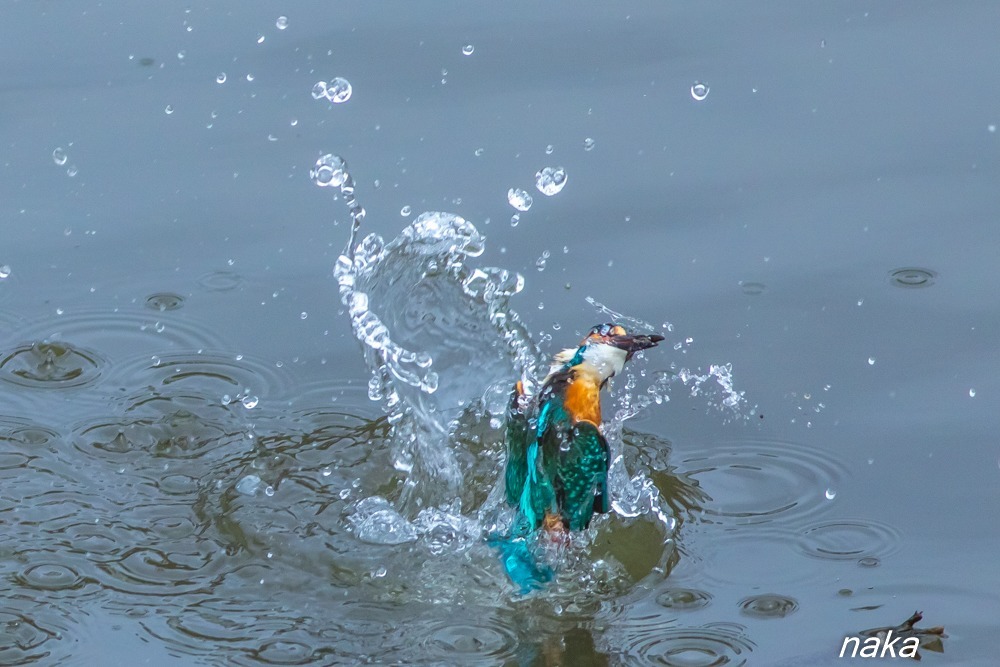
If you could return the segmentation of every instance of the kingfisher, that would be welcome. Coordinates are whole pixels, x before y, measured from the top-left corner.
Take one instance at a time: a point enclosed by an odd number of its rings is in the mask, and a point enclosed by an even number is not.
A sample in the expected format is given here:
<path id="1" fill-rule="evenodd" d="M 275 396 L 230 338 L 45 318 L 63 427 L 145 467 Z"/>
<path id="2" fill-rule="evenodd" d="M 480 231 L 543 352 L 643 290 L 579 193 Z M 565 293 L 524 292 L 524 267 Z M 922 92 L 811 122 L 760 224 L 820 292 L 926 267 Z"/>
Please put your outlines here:
<path id="1" fill-rule="evenodd" d="M 520 380 L 512 391 L 507 415 L 505 488 L 506 502 L 517 510 L 513 537 L 524 536 L 540 528 L 552 535 L 587 529 L 594 513 L 606 513 L 609 509 L 608 473 L 610 458 L 608 444 L 602 432 L 600 392 L 637 352 L 656 346 L 664 337 L 659 335 L 629 335 L 621 324 L 605 323 L 593 327 L 579 345 L 557 353 L 549 371 L 535 397 L 528 397 Z"/>

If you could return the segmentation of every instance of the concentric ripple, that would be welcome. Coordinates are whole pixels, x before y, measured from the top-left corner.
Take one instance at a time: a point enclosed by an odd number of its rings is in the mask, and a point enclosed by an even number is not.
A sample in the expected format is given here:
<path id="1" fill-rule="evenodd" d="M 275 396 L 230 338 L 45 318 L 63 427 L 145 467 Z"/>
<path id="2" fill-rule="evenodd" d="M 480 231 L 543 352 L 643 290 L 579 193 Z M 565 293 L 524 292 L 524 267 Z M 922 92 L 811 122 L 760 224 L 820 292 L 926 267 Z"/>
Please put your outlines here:
<path id="1" fill-rule="evenodd" d="M 16 574 L 15 578 L 20 585 L 30 589 L 48 591 L 55 591 L 79 589 L 87 585 L 87 580 L 78 573 L 71 567 L 56 563 L 39 563 L 28 566 Z"/>
<path id="2" fill-rule="evenodd" d="M 661 606 L 673 610 L 690 610 L 702 608 L 710 604 L 713 596 L 709 593 L 697 589 L 681 588 L 672 588 L 659 593 L 656 598 L 656 602 Z"/>
<path id="3" fill-rule="evenodd" d="M 771 594 L 760 594 L 743 599 L 739 604 L 742 614 L 758 618 L 782 618 L 792 613 L 798 609 L 798 602 L 794 599 L 786 596 Z"/>
<path id="4" fill-rule="evenodd" d="M 746 665 L 755 646 L 743 633 L 743 626 L 721 623 L 691 628 L 668 628 L 632 637 L 622 655 L 625 663 L 632 665 L 655 665 L 673 667 L 713 667 Z"/>
<path id="5" fill-rule="evenodd" d="M 106 362 L 99 354 L 67 342 L 56 342 L 36 341 L 23 344 L 6 353 L 0 359 L 0 380 L 25 387 L 59 389 L 84 386 L 95 382 L 101 375 Z"/>
<path id="6" fill-rule="evenodd" d="M 209 450 L 243 439 L 243 434 L 196 412 L 179 407 L 154 418 L 104 420 L 78 428 L 73 437 L 73 444 L 80 451 L 86 454 L 112 460 L 134 459 L 136 455 L 183 459 L 199 458 Z"/>
<path id="7" fill-rule="evenodd" d="M 797 543 L 800 551 L 808 556 L 828 560 L 857 560 L 863 567 L 877 565 L 885 555 L 893 552 L 898 546 L 900 534 L 896 528 L 877 520 L 869 519 L 837 519 L 811 525 L 803 530 Z"/>
<path id="8" fill-rule="evenodd" d="M 703 513 L 708 520 L 728 525 L 759 524 L 808 516 L 830 506 L 824 492 L 829 488 L 836 488 L 845 473 L 843 467 L 824 452 L 791 442 L 748 441 L 728 446 L 714 446 L 702 453 L 689 456 L 679 464 L 680 470 L 698 481 L 702 489 L 712 499 L 704 504 Z"/>
<path id="9" fill-rule="evenodd" d="M 146 307 L 156 311 L 162 312 L 181 308 L 184 302 L 184 297 L 175 293 L 164 292 L 160 293 L 155 293 L 149 296 L 145 300 Z"/>
<path id="10" fill-rule="evenodd" d="M 719 585 L 726 587 L 750 587 L 765 586 L 769 588 L 792 587 L 807 582 L 814 582 L 823 577 L 823 570 L 817 560 L 789 557 L 789 545 L 795 540 L 795 533 L 790 530 L 781 530 L 770 525 L 766 530 L 750 531 L 730 528 L 721 533 L 714 528 L 709 536 L 693 535 L 686 541 L 688 557 L 681 560 L 680 571 L 686 577 L 696 577 L 700 584 L 709 588 Z"/>
<path id="11" fill-rule="evenodd" d="M 214 271 L 202 275 L 197 280 L 198 284 L 207 291 L 227 291 L 235 289 L 245 283 L 245 279 L 240 275 L 234 272 L 226 271 Z"/>
<path id="12" fill-rule="evenodd" d="M 137 595 L 175 596 L 207 591 L 211 588 L 214 568 L 207 567 L 214 557 L 209 553 L 182 553 L 176 550 L 168 552 L 150 547 L 133 547 L 117 558 L 100 563 L 98 567 L 106 576 L 101 577 L 101 583 L 107 588 Z"/>
<path id="13" fill-rule="evenodd" d="M 150 355 L 186 349 L 223 349 L 224 341 L 207 327 L 193 321 L 183 312 L 155 313 L 138 306 L 131 311 L 99 309 L 75 310 L 26 325 L 19 333 L 22 340 L 72 341 L 76 344 L 100 351 L 109 357 L 113 354 L 116 360 L 142 354 Z"/>
<path id="14" fill-rule="evenodd" d="M 29 451 L 40 450 L 59 438 L 56 432 L 48 428 L 26 420 L 22 420 L 14 417 L 0 416 L 0 444 L 10 445 L 19 449 Z"/>
<path id="15" fill-rule="evenodd" d="M 925 288 L 933 285 L 937 278 L 937 273 L 928 269 L 916 267 L 904 267 L 890 271 L 889 276 L 890 284 L 894 286 L 907 289 L 920 288 Z"/>
<path id="16" fill-rule="evenodd" d="M 306 643 L 287 639 L 271 639 L 264 642 L 257 648 L 247 652 L 247 656 L 251 658 L 253 663 L 276 665 L 301 665 L 313 663 L 315 656 L 315 650 Z"/>
<path id="17" fill-rule="evenodd" d="M 425 637 L 420 646 L 432 661 L 453 664 L 502 664 L 515 655 L 518 647 L 518 638 L 512 630 L 497 623 L 484 623 L 478 624 L 467 622 L 450 623 L 445 622 L 428 629 Z"/>
<path id="18" fill-rule="evenodd" d="M 218 403 L 235 403 L 241 401 L 249 410 L 257 404 L 251 400 L 272 399 L 285 393 L 295 385 L 291 375 L 286 369 L 251 356 L 198 350 L 190 350 L 158 355 L 147 355 L 124 362 L 114 376 L 114 381 L 124 386 L 132 387 L 148 385 L 164 388 L 171 387 L 175 392 L 179 386 L 186 392 L 198 394 Z"/>

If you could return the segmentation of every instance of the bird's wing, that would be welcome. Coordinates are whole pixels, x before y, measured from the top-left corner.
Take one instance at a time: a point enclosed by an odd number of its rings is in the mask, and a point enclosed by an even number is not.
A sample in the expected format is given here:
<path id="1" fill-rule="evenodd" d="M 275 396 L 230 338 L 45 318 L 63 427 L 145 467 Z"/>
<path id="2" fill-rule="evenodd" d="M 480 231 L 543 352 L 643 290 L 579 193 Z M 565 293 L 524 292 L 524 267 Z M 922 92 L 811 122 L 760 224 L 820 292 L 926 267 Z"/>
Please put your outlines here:
<path id="1" fill-rule="evenodd" d="M 506 499 L 508 504 L 515 507 L 519 504 L 523 491 L 527 475 L 527 457 L 529 430 L 526 412 L 526 400 L 521 382 L 517 382 L 513 389 L 506 417 L 506 438 L 507 460 L 505 475 L 505 483 Z"/>
<path id="2" fill-rule="evenodd" d="M 561 456 L 557 476 L 557 493 L 562 515 L 570 530 L 582 530 L 587 527 L 594 512 L 605 513 L 609 510 L 608 475 L 610 456 L 607 442 L 596 425 L 588 421 L 580 421 L 572 428 L 570 448 Z"/>

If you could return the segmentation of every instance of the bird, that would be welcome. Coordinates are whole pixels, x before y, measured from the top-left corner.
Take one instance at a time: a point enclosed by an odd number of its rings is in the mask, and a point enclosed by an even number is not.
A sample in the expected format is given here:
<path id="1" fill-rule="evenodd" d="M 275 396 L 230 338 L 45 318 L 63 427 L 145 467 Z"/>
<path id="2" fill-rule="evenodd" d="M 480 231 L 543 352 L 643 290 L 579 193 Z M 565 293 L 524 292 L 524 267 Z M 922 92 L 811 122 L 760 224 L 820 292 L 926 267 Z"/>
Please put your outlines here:
<path id="1" fill-rule="evenodd" d="M 506 419 L 505 440 L 507 455 L 504 479 L 506 503 L 517 511 L 512 534 L 523 537 L 541 528 L 550 535 L 566 534 L 587 529 L 594 513 L 607 513 L 610 506 L 608 479 L 610 456 L 608 444 L 602 432 L 601 391 L 637 352 L 654 347 L 665 338 L 659 335 L 631 335 L 620 324 L 604 323 L 593 327 L 578 345 L 558 352 L 535 397 L 526 396 L 523 381 L 517 381 L 511 393 Z"/>

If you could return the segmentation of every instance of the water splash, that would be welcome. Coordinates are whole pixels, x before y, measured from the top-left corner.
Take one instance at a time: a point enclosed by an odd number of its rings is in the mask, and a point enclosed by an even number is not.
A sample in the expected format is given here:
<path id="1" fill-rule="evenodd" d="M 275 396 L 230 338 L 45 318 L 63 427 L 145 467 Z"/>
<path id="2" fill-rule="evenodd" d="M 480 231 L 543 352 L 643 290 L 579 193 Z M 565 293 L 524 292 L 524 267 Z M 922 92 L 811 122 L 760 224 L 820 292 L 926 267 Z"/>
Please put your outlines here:
<path id="1" fill-rule="evenodd" d="M 707 370 L 701 367 L 692 369 L 671 364 L 669 372 L 654 372 L 654 378 L 644 391 L 634 391 L 639 383 L 639 373 L 644 376 L 646 372 L 629 365 L 625 370 L 625 381 L 626 391 L 619 397 L 618 408 L 613 423 L 622 422 L 635 416 L 654 403 L 669 402 L 671 385 L 680 384 L 686 387 L 690 396 L 705 398 L 709 408 L 723 413 L 725 420 L 741 421 L 750 419 L 754 412 L 754 408 L 748 407 L 744 391 L 735 389 L 731 363 L 708 364 Z M 670 333 L 674 332 L 674 325 L 667 321 L 657 327 L 643 320 L 619 313 L 588 296 L 586 300 L 600 315 L 610 317 L 637 332 L 651 333 L 661 330 Z M 689 337 L 675 343 L 674 349 L 681 351 L 694 341 Z"/>
<path id="2" fill-rule="evenodd" d="M 392 463 L 403 479 L 401 486 L 376 492 L 349 505 L 344 516 L 356 538 L 375 544 L 415 543 L 435 555 L 467 549 L 486 535 L 508 535 L 515 514 L 502 498 L 503 420 L 513 381 L 520 378 L 528 395 L 535 392 L 547 364 L 508 301 L 525 287 L 522 275 L 504 269 L 472 266 L 485 248 L 485 239 L 471 222 L 448 212 L 422 212 L 389 243 L 375 233 L 359 238 L 365 211 L 356 200 L 354 180 L 345 161 L 330 154 L 319 159 L 312 175 L 319 185 L 337 185 L 352 219 L 349 241 L 333 272 L 370 372 L 369 398 L 381 403 L 392 431 L 388 440 Z M 645 392 L 638 388 L 646 373 L 639 364 L 628 367 L 614 394 L 614 418 L 604 427 L 612 452 L 610 479 L 614 511 L 624 522 L 601 516 L 574 543 L 573 551 L 534 549 L 541 566 L 551 565 L 572 581 L 600 579 L 612 587 L 629 578 L 612 554 L 601 557 L 597 532 L 626 530 L 638 516 L 655 525 L 661 563 L 649 564 L 653 571 L 665 573 L 674 554 L 672 540 L 677 524 L 673 508 L 686 500 L 663 496 L 656 477 L 669 467 L 661 461 L 655 464 L 626 442 L 624 423 L 652 405 L 667 401 L 670 386 L 679 382 L 700 395 L 715 396 L 706 386 L 713 377 L 723 397 L 718 404 L 736 411 L 743 397 L 732 388 L 731 367 L 715 364 L 702 376 L 687 370 L 656 374 Z M 588 298 L 604 319 L 612 319 L 635 331 L 674 330 L 670 322 L 657 326 L 617 312 Z M 545 595 L 558 595 L 562 585 L 555 581 Z M 629 473 L 625 460 L 636 461 L 637 472 Z"/>
<path id="3" fill-rule="evenodd" d="M 451 440 L 455 420 L 478 401 L 495 383 L 511 384 L 512 378 L 536 376 L 538 355 L 521 321 L 507 304 L 510 297 L 522 290 L 524 282 L 520 274 L 497 268 L 471 268 L 468 263 L 484 251 L 484 239 L 473 224 L 452 213 L 423 212 L 394 239 L 387 243 L 375 233 L 356 241 L 365 212 L 355 199 L 355 185 L 344 161 L 337 159 L 343 178 L 339 188 L 352 216 L 351 237 L 334 270 L 343 303 L 347 306 L 354 334 L 361 343 L 372 375 L 369 384 L 369 398 L 380 401 L 393 427 L 393 465 L 408 475 L 401 501 L 401 511 L 412 516 L 421 508 L 439 505 L 456 497 L 464 477 Z"/>

